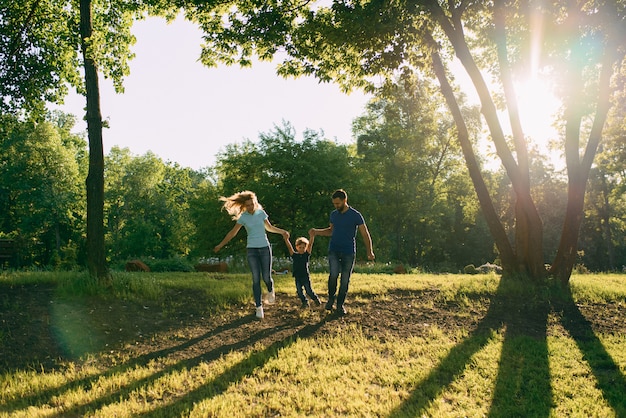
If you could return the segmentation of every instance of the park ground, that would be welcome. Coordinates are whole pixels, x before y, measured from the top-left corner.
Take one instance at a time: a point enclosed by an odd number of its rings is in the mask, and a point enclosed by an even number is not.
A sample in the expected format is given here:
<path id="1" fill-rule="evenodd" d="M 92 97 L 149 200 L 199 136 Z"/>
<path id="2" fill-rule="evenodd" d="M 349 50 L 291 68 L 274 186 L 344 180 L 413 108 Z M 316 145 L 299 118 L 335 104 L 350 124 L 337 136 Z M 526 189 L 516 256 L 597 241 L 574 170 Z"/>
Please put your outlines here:
<path id="1" fill-rule="evenodd" d="M 484 294 L 468 295 L 469 303 L 457 303 L 442 296 L 442 290 L 435 286 L 427 286 L 420 289 L 388 289 L 383 295 L 363 290 L 352 293 L 347 301 L 348 315 L 342 316 L 325 311 L 323 306 L 303 309 L 288 285 L 280 287 L 275 305 L 266 305 L 266 314 L 263 320 L 256 319 L 249 301 L 217 310 L 207 310 L 206 301 L 193 289 L 176 288 L 168 290 L 159 301 L 132 301 L 110 297 L 58 298 L 53 284 L 40 283 L 20 284 L 2 284 L 0 295 L 0 372 L 9 374 L 21 370 L 45 374 L 70 367 L 85 367 L 91 363 L 102 369 L 120 367 L 140 366 L 167 356 L 169 361 L 192 368 L 203 362 L 211 362 L 237 351 L 279 349 L 288 345 L 287 341 L 325 336 L 340 336 L 357 328 L 364 338 L 381 342 L 426 337 L 435 329 L 444 334 L 457 335 L 461 329 L 466 336 L 502 329 L 505 325 L 507 337 L 523 337 L 541 341 L 557 334 L 567 334 L 579 341 L 593 341 L 596 335 L 626 335 L 626 306 L 621 302 L 575 303 L 567 298 L 538 303 L 509 294 L 491 298 Z M 92 406 L 72 409 L 68 416 L 80 416 L 89 412 Z M 618 387 L 624 384 L 624 372 L 612 370 L 618 378 Z M 417 411 L 424 410 L 425 405 L 417 405 Z M 197 401 L 190 397 L 189 406 Z M 320 291 L 323 301 L 326 292 Z"/>

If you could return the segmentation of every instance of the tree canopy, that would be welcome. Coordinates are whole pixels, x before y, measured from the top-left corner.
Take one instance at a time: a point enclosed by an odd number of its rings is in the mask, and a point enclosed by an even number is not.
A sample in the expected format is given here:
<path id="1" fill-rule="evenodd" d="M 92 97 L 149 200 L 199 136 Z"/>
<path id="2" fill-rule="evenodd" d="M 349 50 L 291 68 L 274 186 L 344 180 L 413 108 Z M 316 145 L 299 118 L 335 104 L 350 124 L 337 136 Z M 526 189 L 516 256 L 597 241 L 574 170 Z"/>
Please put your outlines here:
<path id="1" fill-rule="evenodd" d="M 624 2 L 589 1 L 576 3 L 565 1 L 530 3 L 512 0 L 447 2 L 431 0 L 412 2 L 361 1 L 335 0 L 328 7 L 288 0 L 240 4 L 236 7 L 206 10 L 202 5 L 188 5 L 187 16 L 200 24 L 206 34 L 202 60 L 209 65 L 221 62 L 249 65 L 251 56 L 256 55 L 263 59 L 282 56 L 279 74 L 295 76 L 311 73 L 321 80 L 339 83 L 344 89 L 373 88 L 375 77 L 389 78 L 398 73 L 424 73 L 437 79 L 455 123 L 458 139 L 481 207 L 507 273 L 521 273 L 537 280 L 550 274 L 567 284 L 576 258 L 578 237 L 582 220 L 586 184 L 602 134 L 610 103 L 612 77 L 622 67 L 626 44 Z M 551 75 L 556 94 L 563 103 L 561 136 L 568 176 L 566 208 L 558 251 L 547 272 L 543 252 L 543 223 L 532 194 L 528 140 L 519 114 L 517 90 L 521 79 L 540 73 Z M 467 73 L 479 98 L 484 122 L 516 197 L 514 234 L 510 237 L 496 211 L 472 143 L 467 120 L 461 111 L 454 74 L 449 70 L 454 56 Z M 500 110 L 505 110 L 511 134 L 507 134 L 507 121 L 500 116 Z"/>

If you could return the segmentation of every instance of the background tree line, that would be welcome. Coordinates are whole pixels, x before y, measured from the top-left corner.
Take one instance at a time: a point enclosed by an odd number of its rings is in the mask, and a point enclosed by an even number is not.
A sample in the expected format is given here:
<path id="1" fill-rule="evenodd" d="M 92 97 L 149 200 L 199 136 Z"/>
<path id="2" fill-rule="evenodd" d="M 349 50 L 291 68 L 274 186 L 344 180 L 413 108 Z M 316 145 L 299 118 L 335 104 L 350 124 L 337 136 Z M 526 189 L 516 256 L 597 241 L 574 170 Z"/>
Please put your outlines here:
<path id="1" fill-rule="evenodd" d="M 426 270 L 458 272 L 466 265 L 497 261 L 498 255 L 480 209 L 455 138 L 453 121 L 442 109 L 442 100 L 431 83 L 411 77 L 400 77 L 380 88 L 360 117 L 353 121 L 354 143 L 348 145 L 325 139 L 322 132 L 305 131 L 300 141 L 287 121 L 256 139 L 230 145 L 218 156 L 216 166 L 197 171 L 164 160 L 150 152 L 137 157 L 128 149 L 113 148 L 105 158 L 105 237 L 108 263 L 116 267 L 135 257 L 154 264 L 157 260 L 180 259 L 190 265 L 203 257 L 213 257 L 211 249 L 233 225 L 217 198 L 245 189 L 255 190 L 274 224 L 291 231 L 292 236 L 305 235 L 310 227 L 327 226 L 331 192 L 340 186 L 348 191 L 350 203 L 364 213 L 373 237 L 378 261 L 405 264 Z M 86 264 L 85 220 L 86 216 L 84 183 L 88 167 L 86 140 L 72 133 L 74 116 L 52 113 L 41 123 L 22 121 L 15 117 L 3 115 L 0 125 L 0 223 L 2 237 L 16 239 L 19 267 L 56 268 L 84 268 Z M 579 263 L 594 271 L 615 270 L 626 264 L 624 181 L 624 130 L 618 105 L 609 124 L 608 137 L 591 177 L 580 244 Z M 544 258 L 549 261 L 557 250 L 566 198 L 565 176 L 553 167 L 546 156 L 536 155 L 531 171 L 537 205 L 544 224 Z M 501 169 L 484 170 L 501 220 L 510 235 L 514 233 L 514 200 L 508 179 Z M 477 108 L 464 107 L 467 120 L 473 121 L 472 138 L 477 142 L 481 128 Z M 224 250 L 224 255 L 241 255 L 246 241 L 244 232 Z M 282 241 L 270 234 L 277 255 L 287 254 Z M 324 256 L 327 242 L 320 238 L 314 248 L 314 256 Z"/>
<path id="2" fill-rule="evenodd" d="M 40 122 L 46 102 L 62 102 L 69 85 L 85 95 L 89 150 L 86 183 L 86 220 L 87 264 L 90 276 L 104 283 L 110 281 L 105 250 L 103 125 L 99 96 L 99 73 L 112 80 L 117 91 L 122 92 L 134 38 L 130 32 L 133 21 L 152 14 L 172 18 L 181 13 L 204 32 L 200 61 L 209 66 L 221 63 L 249 66 L 252 58 L 281 61 L 276 72 L 283 76 L 312 75 L 324 82 L 334 82 L 347 91 L 356 88 L 372 92 L 380 82 L 384 85 L 399 75 L 425 75 L 438 81 L 438 91 L 444 97 L 469 176 L 505 273 L 538 282 L 550 276 L 567 285 L 581 248 L 587 189 L 593 174 L 604 188 L 617 178 L 604 170 L 592 173 L 614 102 L 622 89 L 626 51 L 624 39 L 624 2 L 547 2 L 532 4 L 504 1 L 444 2 L 440 1 L 396 2 L 337 0 L 323 4 L 293 0 L 269 0 L 261 4 L 244 0 L 175 2 L 96 0 L 20 2 L 13 0 L 0 10 L 0 111 Z M 563 152 L 566 202 L 557 250 L 546 267 L 546 251 L 552 245 L 541 214 L 540 192 L 531 181 L 531 168 L 544 164 L 535 155 L 527 129 L 534 121 L 522 121 L 518 93 L 529 76 L 549 77 L 552 91 L 563 105 L 553 118 L 560 127 L 559 149 Z M 464 95 L 452 64 L 456 59 L 478 97 L 487 140 L 496 148 L 496 157 L 507 176 L 495 184 L 510 189 L 513 219 L 501 217 L 503 196 L 493 194 L 492 173 L 483 170 L 482 153 L 476 153 L 473 113 L 464 111 Z M 611 243 L 617 225 L 610 220 L 617 202 L 607 190 L 598 196 L 594 209 L 603 220 L 589 230 Z M 426 167 L 438 169 L 431 179 L 437 192 L 437 180 L 453 183 L 433 160 Z M 430 252 L 430 241 L 408 246 L 417 259 Z M 409 234 L 397 227 L 393 238 L 398 249 Z M 607 260 L 615 262 L 616 247 L 609 242 Z M 436 207 L 444 193 L 427 202 Z"/>

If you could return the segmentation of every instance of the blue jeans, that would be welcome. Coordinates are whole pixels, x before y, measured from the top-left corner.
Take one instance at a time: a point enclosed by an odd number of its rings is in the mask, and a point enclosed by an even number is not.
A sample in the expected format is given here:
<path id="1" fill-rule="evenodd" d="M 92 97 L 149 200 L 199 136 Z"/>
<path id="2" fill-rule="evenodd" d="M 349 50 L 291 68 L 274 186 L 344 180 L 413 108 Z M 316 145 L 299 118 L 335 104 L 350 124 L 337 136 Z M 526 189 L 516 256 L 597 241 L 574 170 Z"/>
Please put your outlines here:
<path id="1" fill-rule="evenodd" d="M 295 277 L 295 283 L 298 296 L 302 303 L 306 303 L 307 301 L 306 295 L 308 295 L 311 300 L 315 301 L 319 301 L 319 298 L 312 288 L 310 277 L 311 276 L 307 275 L 302 277 Z"/>
<path id="2" fill-rule="evenodd" d="M 271 275 L 272 263 L 272 255 L 271 248 L 269 247 L 257 248 L 247 248 L 247 259 L 252 275 L 252 284 L 254 297 L 256 306 L 258 307 L 262 305 L 261 297 L 262 293 L 260 282 L 262 278 L 266 285 L 269 292 L 273 291 L 274 283 Z"/>
<path id="3" fill-rule="evenodd" d="M 341 275 L 340 280 L 339 293 L 337 299 L 337 308 L 340 308 L 344 304 L 348 291 L 350 279 L 355 262 L 355 254 L 349 254 L 331 251 L 329 251 L 328 256 L 330 272 L 328 282 L 328 292 L 329 298 L 328 303 L 331 307 L 335 299 L 335 295 L 337 290 L 337 280 L 340 274 Z"/>

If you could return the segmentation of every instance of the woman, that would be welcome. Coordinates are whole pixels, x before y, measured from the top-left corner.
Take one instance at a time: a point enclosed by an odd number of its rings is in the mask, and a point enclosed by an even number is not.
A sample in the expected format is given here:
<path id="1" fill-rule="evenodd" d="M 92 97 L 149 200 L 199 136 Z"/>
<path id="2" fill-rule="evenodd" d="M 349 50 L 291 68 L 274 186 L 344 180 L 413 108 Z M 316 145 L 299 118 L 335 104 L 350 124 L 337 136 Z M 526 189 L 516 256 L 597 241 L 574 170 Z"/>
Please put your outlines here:
<path id="1" fill-rule="evenodd" d="M 274 303 L 275 299 L 274 283 L 271 275 L 272 265 L 272 254 L 270 245 L 265 231 L 281 234 L 285 239 L 289 239 L 289 233 L 285 230 L 273 226 L 268 220 L 268 216 L 259 203 L 255 193 L 250 191 L 243 191 L 228 197 L 219 197 L 224 203 L 223 208 L 231 215 L 232 219 L 237 221 L 234 227 L 214 249 L 216 253 L 233 238 L 237 235 L 242 226 L 247 230 L 247 259 L 252 273 L 253 291 L 256 307 L 256 315 L 259 319 L 264 317 L 261 295 L 262 295 L 260 280 L 262 278 L 266 285 L 269 293 L 267 299 L 268 303 Z"/>

